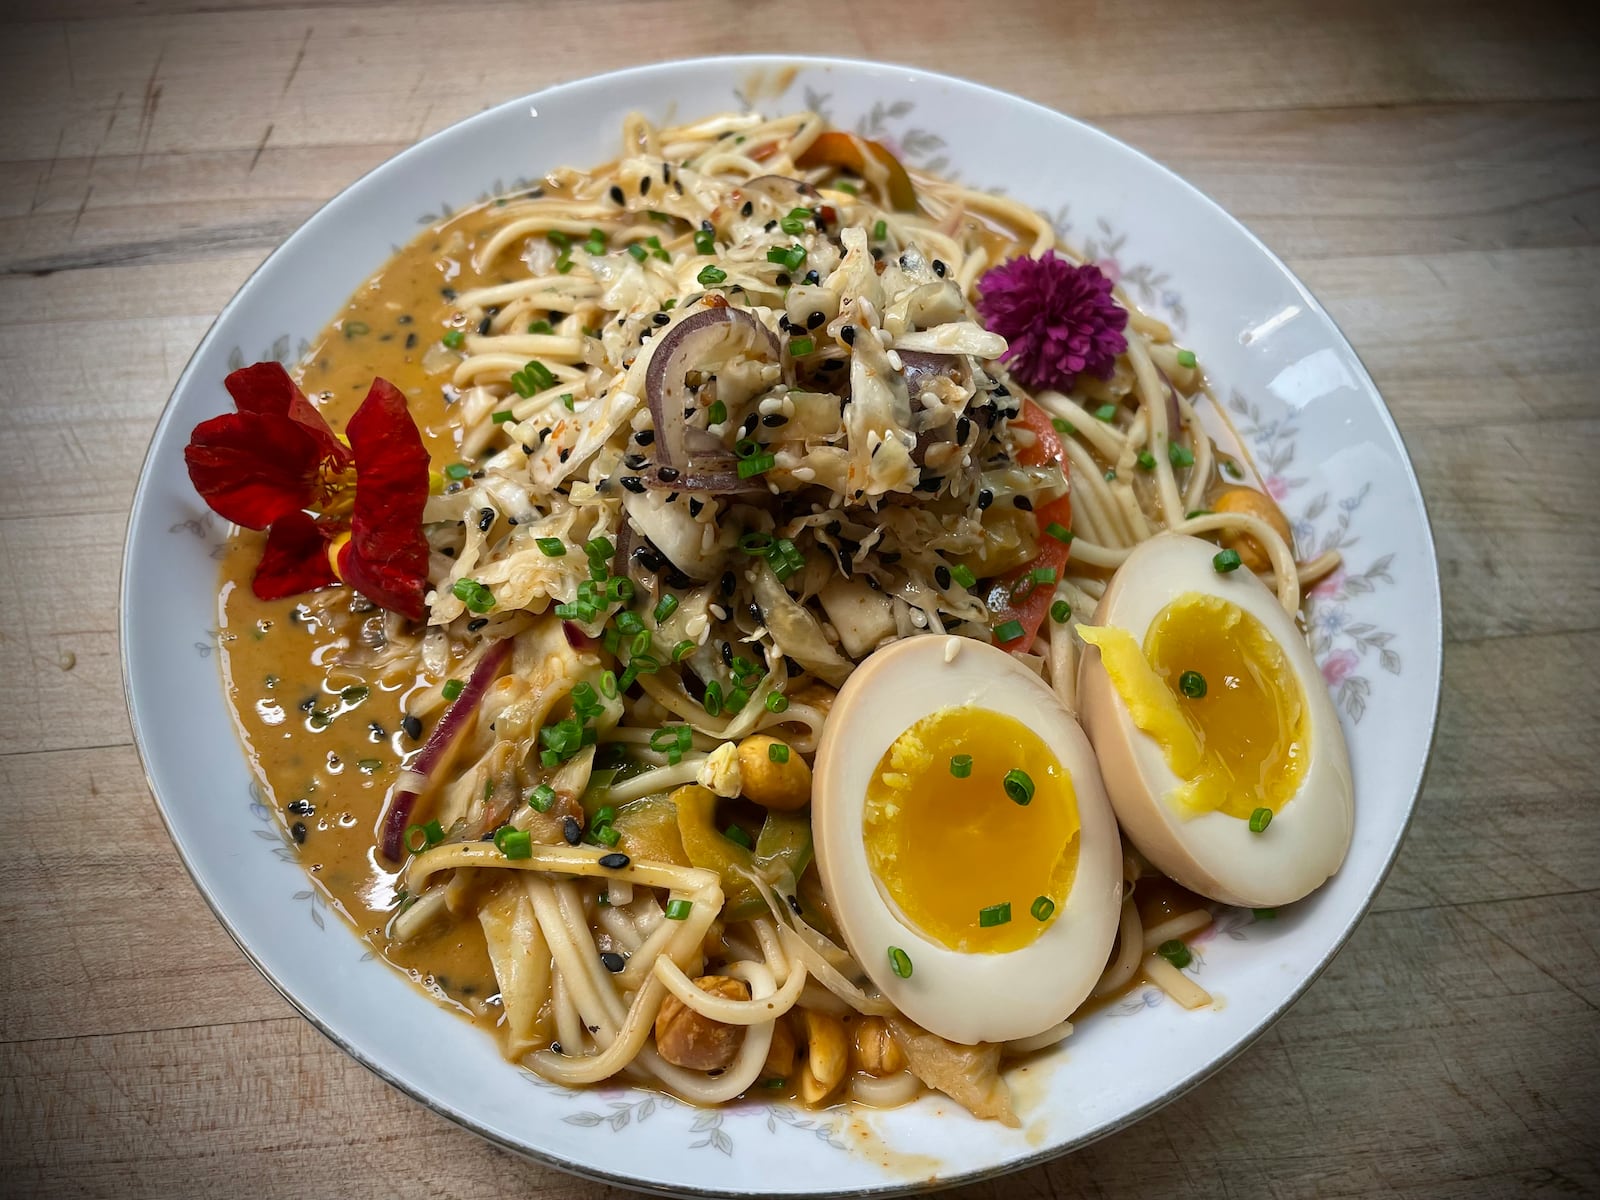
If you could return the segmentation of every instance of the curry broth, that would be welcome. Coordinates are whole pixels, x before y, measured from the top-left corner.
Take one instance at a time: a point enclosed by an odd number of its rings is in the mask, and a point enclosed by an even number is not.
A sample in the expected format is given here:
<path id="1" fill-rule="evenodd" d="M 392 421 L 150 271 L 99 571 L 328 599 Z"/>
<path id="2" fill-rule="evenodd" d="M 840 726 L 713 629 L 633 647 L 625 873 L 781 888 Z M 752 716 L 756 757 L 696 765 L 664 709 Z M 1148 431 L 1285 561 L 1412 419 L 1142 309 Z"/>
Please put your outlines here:
<path id="1" fill-rule="evenodd" d="M 375 844 L 381 814 L 404 759 L 423 745 L 402 727 L 406 698 L 424 682 L 418 677 L 365 678 L 334 661 L 340 647 L 355 643 L 372 613 L 351 594 L 331 593 L 335 602 L 313 607 L 299 597 L 263 602 L 249 586 L 266 535 L 241 529 L 227 543 L 218 603 L 226 696 L 268 802 L 318 888 L 376 951 L 431 993 L 472 1017 L 494 1023 L 497 989 L 478 921 L 439 922 L 428 935 L 403 944 L 389 942 L 384 932 L 397 906 L 398 871 L 383 860 Z M 503 202 L 493 201 L 462 212 L 426 230 L 364 283 L 314 344 L 296 378 L 335 430 L 341 432 L 376 376 L 387 379 L 403 392 L 436 465 L 459 457 L 449 409 L 456 396 L 450 380 L 456 358 L 436 351 L 441 335 L 462 322 L 453 301 L 456 291 L 509 280 L 502 271 L 480 274 L 472 269 L 472 251 L 504 221 Z"/>

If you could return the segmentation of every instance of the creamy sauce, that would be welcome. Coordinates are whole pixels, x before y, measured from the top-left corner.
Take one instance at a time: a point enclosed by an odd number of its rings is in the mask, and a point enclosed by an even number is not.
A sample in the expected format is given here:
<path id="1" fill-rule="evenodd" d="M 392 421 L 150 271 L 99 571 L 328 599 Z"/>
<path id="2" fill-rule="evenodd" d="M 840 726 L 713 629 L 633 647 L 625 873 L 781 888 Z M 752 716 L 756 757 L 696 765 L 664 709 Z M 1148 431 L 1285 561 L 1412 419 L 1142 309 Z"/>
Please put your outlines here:
<path id="1" fill-rule="evenodd" d="M 391 944 L 384 931 L 396 908 L 396 873 L 374 848 L 379 818 L 403 759 L 422 745 L 402 728 L 405 698 L 419 683 L 413 676 L 366 678 L 334 662 L 341 648 L 359 644 L 366 623 L 377 618 L 344 589 L 274 601 L 257 600 L 249 587 L 266 535 L 242 530 L 227 542 L 218 604 L 226 694 L 267 802 L 299 851 L 302 864 L 333 905 L 380 954 L 435 996 L 491 1026 L 498 1015 L 495 981 L 477 920 L 438 922 L 425 937 Z M 363 284 L 314 345 L 296 378 L 337 432 L 341 431 L 377 376 L 400 388 L 437 465 L 457 460 L 457 441 L 450 417 L 455 356 L 439 353 L 439 338 L 462 321 L 453 302 L 456 292 L 511 278 L 498 270 L 482 276 L 472 268 L 472 250 L 502 224 L 501 205 L 489 201 L 428 229 Z"/>

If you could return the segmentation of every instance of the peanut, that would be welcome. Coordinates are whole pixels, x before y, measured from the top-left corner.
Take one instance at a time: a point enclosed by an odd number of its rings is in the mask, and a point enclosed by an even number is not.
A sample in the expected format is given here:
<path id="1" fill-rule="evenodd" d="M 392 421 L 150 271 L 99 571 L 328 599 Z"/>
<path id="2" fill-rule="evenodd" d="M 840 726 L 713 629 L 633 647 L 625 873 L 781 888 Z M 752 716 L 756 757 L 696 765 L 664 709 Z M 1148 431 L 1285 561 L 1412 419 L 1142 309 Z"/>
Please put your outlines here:
<path id="1" fill-rule="evenodd" d="M 742 794 L 756 804 L 775 810 L 790 811 L 804 807 L 810 801 L 811 785 L 811 770 L 802 757 L 785 742 L 764 733 L 745 738 L 738 745 L 739 776 Z M 783 761 L 775 761 L 772 756 L 774 747 L 782 747 Z"/>
<path id="2" fill-rule="evenodd" d="M 817 1106 L 836 1089 L 844 1078 L 848 1052 L 845 1030 L 842 1022 L 836 1017 L 807 1008 L 802 1013 L 807 1048 L 806 1061 L 800 1072 L 798 1084 L 799 1099 L 808 1106 Z"/>
<path id="3" fill-rule="evenodd" d="M 884 1020 L 873 1015 L 859 1020 L 854 1026 L 851 1060 L 856 1069 L 881 1078 L 896 1074 L 906 1068 L 907 1061 L 903 1051 Z"/>
<path id="4" fill-rule="evenodd" d="M 683 1004 L 676 996 L 668 995 L 663 1001 L 655 1023 L 656 1049 L 664 1060 L 683 1069 L 705 1071 L 725 1069 L 732 1063 L 743 1041 L 744 1029 L 712 1020 Z M 749 988 L 742 981 L 723 976 L 709 975 L 695 979 L 696 986 L 711 995 L 738 1000 L 749 1000 Z"/>

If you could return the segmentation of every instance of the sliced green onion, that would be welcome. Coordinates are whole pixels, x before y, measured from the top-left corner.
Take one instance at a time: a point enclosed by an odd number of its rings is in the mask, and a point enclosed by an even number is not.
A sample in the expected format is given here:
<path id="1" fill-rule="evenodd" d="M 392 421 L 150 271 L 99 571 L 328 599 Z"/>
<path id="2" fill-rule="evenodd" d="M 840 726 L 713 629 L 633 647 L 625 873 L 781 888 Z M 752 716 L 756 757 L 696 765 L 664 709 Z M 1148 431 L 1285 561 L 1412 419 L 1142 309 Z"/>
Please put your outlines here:
<path id="1" fill-rule="evenodd" d="M 1260 921 L 1264 921 L 1276 919 L 1277 915 L 1277 910 L 1272 908 L 1257 908 L 1252 910 L 1252 914 L 1255 920 Z"/>
<path id="2" fill-rule="evenodd" d="M 515 419 L 515 414 L 511 409 L 495 411 L 492 415 L 492 420 L 494 424 L 502 424 L 510 422 Z"/>
<path id="3" fill-rule="evenodd" d="M 591 830 L 591 834 L 596 841 L 607 847 L 615 847 L 620 840 L 620 834 L 609 824 L 602 824 L 596 823 Z"/>
<path id="4" fill-rule="evenodd" d="M 793 357 L 801 357 L 812 353 L 814 349 L 814 340 L 809 337 L 796 337 L 790 339 L 789 346 L 790 352 Z"/>
<path id="5" fill-rule="evenodd" d="M 1035 793 L 1035 784 L 1027 772 L 1015 768 L 1008 771 L 1003 779 L 1003 786 L 1009 798 L 1021 807 L 1030 803 Z"/>
<path id="6" fill-rule="evenodd" d="M 1261 833 L 1270 825 L 1273 816 L 1271 808 L 1259 807 L 1253 811 L 1249 819 L 1249 828 L 1252 833 Z"/>
<path id="7" fill-rule="evenodd" d="M 693 906 L 692 901 L 680 898 L 670 900 L 665 908 L 665 917 L 670 920 L 679 921 L 685 920 L 691 913 Z"/>
<path id="8" fill-rule="evenodd" d="M 913 971 L 912 961 L 903 949 L 891 945 L 888 949 L 888 955 L 893 973 L 899 978 L 904 979 L 911 978 Z"/>
<path id="9" fill-rule="evenodd" d="M 769 554 L 775 544 L 775 539 L 771 534 L 758 531 L 750 531 L 740 535 L 738 542 L 739 549 L 748 555 L 764 557 Z"/>
<path id="10" fill-rule="evenodd" d="M 1058 522 L 1052 521 L 1047 524 L 1045 530 L 1047 535 L 1064 544 L 1070 544 L 1073 540 L 1075 535 L 1069 530 Z"/>
<path id="11" fill-rule="evenodd" d="M 624 611 L 617 614 L 616 623 L 617 627 L 624 636 L 633 636 L 645 629 L 642 622 L 636 614 L 630 611 Z"/>
<path id="12" fill-rule="evenodd" d="M 457 462 L 447 465 L 444 469 L 444 474 L 452 480 L 459 481 L 464 480 L 472 474 L 472 468 L 465 463 Z"/>
<path id="13" fill-rule="evenodd" d="M 627 252 L 637 261 L 641 263 L 646 262 L 649 256 L 649 252 L 643 244 L 637 243 L 632 243 L 627 248 Z"/>
<path id="14" fill-rule="evenodd" d="M 702 700 L 702 706 L 709 716 L 715 717 L 720 715 L 723 709 L 723 690 L 720 683 L 715 680 L 706 685 Z"/>
<path id="15" fill-rule="evenodd" d="M 608 699 L 616 698 L 617 692 L 617 681 L 614 672 L 608 670 L 603 672 L 600 678 L 600 693 Z"/>
<path id="16" fill-rule="evenodd" d="M 717 399 L 707 409 L 707 418 L 708 426 L 721 424 L 727 420 L 727 410 L 723 401 Z"/>
<path id="17" fill-rule="evenodd" d="M 571 237 L 563 231 L 553 230 L 547 233 L 547 240 L 561 250 L 568 250 L 571 246 Z"/>
<path id="18" fill-rule="evenodd" d="M 1136 459 L 1137 465 L 1144 470 L 1153 470 L 1156 465 L 1156 459 L 1148 450 L 1139 452 Z"/>
<path id="19" fill-rule="evenodd" d="M 490 611 L 495 605 L 495 599 L 489 588 L 475 580 L 464 578 L 459 580 L 453 585 L 452 592 L 472 612 L 481 614 Z"/>
<path id="20" fill-rule="evenodd" d="M 406 850 L 413 854 L 420 853 L 428 847 L 427 833 L 421 825 L 413 824 L 407 827 L 403 835 L 403 844 Z"/>
<path id="21" fill-rule="evenodd" d="M 1157 950 L 1158 954 L 1176 968 L 1181 969 L 1189 965 L 1192 960 L 1192 954 L 1184 942 L 1178 939 L 1173 939 L 1160 944 Z"/>
<path id="22" fill-rule="evenodd" d="M 979 909 L 979 924 L 981 928 L 988 928 L 1003 925 L 1011 921 L 1011 907 L 1009 902 L 998 904 Z"/>
<path id="23" fill-rule="evenodd" d="M 560 393 L 560 400 L 564 407 L 569 411 L 575 411 L 575 399 L 573 393 L 568 392 Z"/>
<path id="24" fill-rule="evenodd" d="M 527 802 L 534 810 L 543 813 L 548 812 L 552 806 L 556 797 L 556 793 L 552 786 L 542 784 L 533 788 L 528 795 Z"/>
<path id="25" fill-rule="evenodd" d="M 786 696 L 779 692 L 770 692 L 765 699 L 765 708 L 771 713 L 777 714 L 786 711 L 789 706 L 789 702 Z"/>
<path id="26" fill-rule="evenodd" d="M 1194 456 L 1190 449 L 1177 443 L 1169 443 L 1168 450 L 1169 461 L 1176 468 L 1188 468 L 1194 466 Z"/>
<path id="27" fill-rule="evenodd" d="M 712 255 L 715 251 L 715 243 L 713 230 L 700 229 L 694 232 L 694 243 L 697 253 L 704 255 Z"/>
<path id="28" fill-rule="evenodd" d="M 653 616 L 658 625 L 669 619 L 676 611 L 680 604 L 679 598 L 671 594 L 664 594 L 653 609 Z"/>
<path id="29" fill-rule="evenodd" d="M 768 757 L 771 762 L 779 764 L 788 763 L 790 756 L 790 746 L 781 742 L 774 742 L 768 746 Z"/>
<path id="30" fill-rule="evenodd" d="M 1196 671 L 1186 670 L 1179 675 L 1179 689 L 1187 697 L 1193 699 L 1203 698 L 1207 693 L 1207 684 L 1203 675 Z"/>
<path id="31" fill-rule="evenodd" d="M 1056 581 L 1056 572 L 1054 568 L 1042 567 L 1031 570 L 1029 577 L 1036 586 L 1043 585 L 1053 585 Z"/>
<path id="32" fill-rule="evenodd" d="M 1003 643 L 1013 641 L 1024 636 L 1025 630 L 1020 621 L 1012 619 L 1004 622 L 993 628 L 993 635 L 997 643 Z"/>
<path id="33" fill-rule="evenodd" d="M 976 577 L 973 571 L 967 566 L 959 564 L 951 568 L 951 575 L 954 581 L 963 587 L 970 588 L 976 585 Z"/>
<path id="34" fill-rule="evenodd" d="M 598 228 L 592 228 L 589 233 L 584 247 L 587 252 L 593 255 L 599 255 L 605 252 L 608 240 L 606 232 Z"/>
<path id="35" fill-rule="evenodd" d="M 566 555 L 567 549 L 565 541 L 558 537 L 541 537 L 536 540 L 536 545 L 546 557 L 562 557 Z"/>
<path id="36" fill-rule="evenodd" d="M 642 630 L 632 636 L 629 646 L 631 656 L 636 659 L 646 655 L 650 650 L 652 643 L 652 634 L 647 630 Z"/>
<path id="37" fill-rule="evenodd" d="M 740 460 L 737 465 L 737 474 L 740 479 L 747 479 L 762 474 L 776 466 L 775 454 L 766 453 Z"/>
<path id="38" fill-rule="evenodd" d="M 810 216 L 810 210 L 796 209 L 780 220 L 779 225 L 784 232 L 792 236 L 798 236 L 805 232 Z M 800 213 L 806 214 L 803 216 L 796 216 Z"/>
<path id="39" fill-rule="evenodd" d="M 695 651 L 695 643 L 689 639 L 684 639 L 676 644 L 672 649 L 671 656 L 673 662 L 680 662 Z"/>
<path id="40" fill-rule="evenodd" d="M 1049 610 L 1051 618 L 1056 624 L 1064 624 L 1071 618 L 1071 606 L 1066 600 L 1058 600 L 1053 602 Z"/>
<path id="41" fill-rule="evenodd" d="M 1055 910 L 1055 903 L 1049 896 L 1041 895 L 1035 899 L 1030 908 L 1030 913 L 1037 921 L 1042 922 L 1048 920 Z"/>
<path id="42" fill-rule="evenodd" d="M 885 220 L 880 219 L 875 222 L 872 232 L 872 239 L 879 241 L 884 241 L 887 237 L 887 225 Z"/>
<path id="43" fill-rule="evenodd" d="M 834 189 L 850 195 L 859 195 L 859 189 L 857 185 L 849 180 L 836 180 L 832 185 Z"/>
<path id="44" fill-rule="evenodd" d="M 618 576 L 608 580 L 606 586 L 606 598 L 608 603 L 626 603 L 632 600 L 635 594 L 635 588 L 631 580 Z"/>
<path id="45" fill-rule="evenodd" d="M 464 341 L 464 334 L 462 330 L 456 329 L 451 329 L 444 334 L 441 339 L 442 343 L 448 348 L 453 349 L 457 349 L 461 347 Z"/>
<path id="46" fill-rule="evenodd" d="M 949 761 L 949 769 L 952 776 L 956 778 L 970 778 L 973 766 L 973 759 L 971 755 L 965 754 L 960 754 L 952 757 Z"/>
<path id="47" fill-rule="evenodd" d="M 1189 350 L 1185 349 L 1177 352 L 1177 361 L 1179 365 L 1185 368 L 1194 368 L 1197 364 L 1197 359 L 1195 353 Z"/>
<path id="48" fill-rule="evenodd" d="M 531 834 L 525 830 L 518 830 L 509 825 L 505 825 L 495 832 L 494 841 L 496 847 L 505 858 L 513 860 L 528 859 L 532 857 L 532 843 Z"/>
<path id="49" fill-rule="evenodd" d="M 1064 419 L 1058 417 L 1051 420 L 1052 427 L 1059 433 L 1066 435 L 1072 435 L 1076 433 L 1075 427 L 1069 422 Z"/>
<path id="50" fill-rule="evenodd" d="M 1110 403 L 1106 403 L 1095 409 L 1092 414 L 1095 418 L 1104 422 L 1108 422 L 1113 421 L 1117 413 L 1117 405 Z"/>
<path id="51" fill-rule="evenodd" d="M 697 274 L 697 281 L 704 286 L 713 286 L 725 282 L 727 278 L 727 273 L 714 265 L 707 265 Z"/>
<path id="52" fill-rule="evenodd" d="M 1211 515 L 1213 510 L 1201 508 L 1187 512 L 1185 519 L 1190 520 L 1206 515 Z"/>
<path id="53" fill-rule="evenodd" d="M 553 328 L 551 324 L 548 320 L 539 320 L 530 323 L 527 328 L 527 334 L 537 334 L 548 335 L 553 334 Z"/>
<path id="54" fill-rule="evenodd" d="M 464 681 L 452 678 L 446 681 L 442 689 L 442 696 L 447 701 L 454 701 L 460 695 L 464 688 Z"/>
<path id="55" fill-rule="evenodd" d="M 754 849 L 754 843 L 748 832 L 736 825 L 731 825 L 723 831 L 723 836 L 748 850 Z"/>
<path id="56" fill-rule="evenodd" d="M 1217 573 L 1228 573 L 1238 569 L 1241 565 L 1242 561 L 1237 551 L 1230 548 L 1221 551 L 1212 557 L 1213 567 Z"/>

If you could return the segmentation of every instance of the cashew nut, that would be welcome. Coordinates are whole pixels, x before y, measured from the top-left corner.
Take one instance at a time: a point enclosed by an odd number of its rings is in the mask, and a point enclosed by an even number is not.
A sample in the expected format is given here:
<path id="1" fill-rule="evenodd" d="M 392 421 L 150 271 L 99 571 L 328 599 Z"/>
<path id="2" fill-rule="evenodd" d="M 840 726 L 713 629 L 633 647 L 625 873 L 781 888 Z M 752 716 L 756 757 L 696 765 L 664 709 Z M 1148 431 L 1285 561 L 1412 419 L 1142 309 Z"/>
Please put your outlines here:
<path id="1" fill-rule="evenodd" d="M 905 1069 L 907 1065 L 905 1054 L 883 1019 L 875 1016 L 868 1016 L 855 1023 L 851 1058 L 854 1068 L 880 1078 L 896 1074 Z"/>
<path id="2" fill-rule="evenodd" d="M 674 996 L 668 995 L 663 1001 L 655 1023 L 656 1049 L 664 1060 L 683 1069 L 704 1071 L 724 1069 L 732 1063 L 743 1041 L 745 1029 L 712 1020 L 685 1005 Z M 741 980 L 711 974 L 694 980 L 698 987 L 709 994 L 737 1000 L 749 1000 L 751 991 Z"/>
<path id="3" fill-rule="evenodd" d="M 802 1013 L 807 1050 L 806 1061 L 799 1074 L 797 1095 L 808 1106 L 817 1106 L 836 1089 L 844 1078 L 848 1054 L 847 1040 L 843 1023 L 836 1017 L 807 1008 Z"/>

